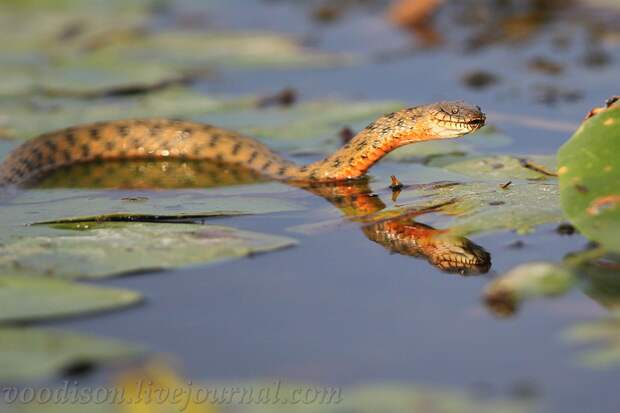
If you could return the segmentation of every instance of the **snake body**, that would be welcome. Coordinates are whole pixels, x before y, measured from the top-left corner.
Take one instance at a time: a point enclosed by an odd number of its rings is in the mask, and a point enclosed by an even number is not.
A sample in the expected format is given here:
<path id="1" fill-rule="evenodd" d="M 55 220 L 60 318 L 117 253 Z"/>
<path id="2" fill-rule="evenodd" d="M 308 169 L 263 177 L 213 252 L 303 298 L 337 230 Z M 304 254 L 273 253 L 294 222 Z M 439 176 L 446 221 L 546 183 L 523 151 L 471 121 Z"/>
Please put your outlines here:
<path id="1" fill-rule="evenodd" d="M 480 108 L 459 102 L 442 102 L 400 110 L 377 119 L 331 156 L 306 166 L 300 166 L 280 156 L 258 141 L 228 130 L 205 124 L 167 119 L 122 120 L 82 125 L 44 134 L 25 143 L 10 153 L 0 166 L 0 186 L 24 185 L 32 183 L 46 187 L 67 185 L 81 187 L 103 186 L 108 187 L 139 188 L 189 186 L 208 186 L 251 182 L 263 178 L 285 181 L 323 197 L 343 212 L 348 219 L 362 224 L 362 231 L 368 238 L 395 253 L 426 257 L 430 263 L 445 271 L 464 273 L 486 272 L 490 265 L 490 257 L 483 249 L 465 238 L 451 235 L 444 230 L 435 229 L 402 216 L 376 222 L 369 218 L 386 207 L 379 197 L 371 193 L 366 181 L 347 182 L 364 175 L 369 168 L 391 150 L 409 143 L 457 137 L 479 129 L 486 120 Z"/>
<path id="2" fill-rule="evenodd" d="M 485 116 L 478 107 L 459 102 L 441 102 L 401 110 L 381 117 L 357 134 L 352 140 L 326 159 L 304 166 L 297 165 L 275 153 L 262 143 L 232 131 L 205 124 L 169 119 L 147 119 L 101 122 L 73 127 L 44 134 L 27 142 L 16 149 L 0 165 L 0 185 L 20 185 L 40 177 L 53 170 L 69 165 L 96 161 L 162 159 L 207 160 L 241 165 L 267 178 L 295 182 L 334 182 L 360 178 L 374 164 L 386 154 L 396 148 L 411 143 L 439 139 L 458 137 L 478 129 L 485 123 Z"/>

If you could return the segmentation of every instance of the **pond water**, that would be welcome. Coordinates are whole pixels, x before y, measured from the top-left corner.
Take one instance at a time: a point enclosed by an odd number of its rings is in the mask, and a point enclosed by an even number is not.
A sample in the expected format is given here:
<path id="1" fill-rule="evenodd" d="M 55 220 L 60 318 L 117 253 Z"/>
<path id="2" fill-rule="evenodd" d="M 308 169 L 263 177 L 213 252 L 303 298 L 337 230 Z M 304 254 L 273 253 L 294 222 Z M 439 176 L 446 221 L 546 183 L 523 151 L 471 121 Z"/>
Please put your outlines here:
<path id="1" fill-rule="evenodd" d="M 319 196 L 281 184 L 257 183 L 252 191 L 277 188 L 273 196 L 303 204 L 305 210 L 249 216 L 213 218 L 207 222 L 296 238 L 298 246 L 233 261 L 107 280 L 101 284 L 137 290 L 147 296 L 146 304 L 127 311 L 48 323 L 52 326 L 147 344 L 150 349 L 178 357 L 188 377 L 212 380 L 268 377 L 342 385 L 396 381 L 459 389 L 481 397 L 532 398 L 543 411 L 582 412 L 615 412 L 620 404 L 618 389 L 619 368 L 593 369 L 578 363 L 583 349 L 562 339 L 563 333 L 574 324 L 604 316 L 608 311 L 579 290 L 558 298 L 528 302 L 513 318 L 497 318 L 481 299 L 482 291 L 491 279 L 521 263 L 537 260 L 560 261 L 569 252 L 585 247 L 587 240 L 579 235 L 563 236 L 556 232 L 557 224 L 542 225 L 529 235 L 504 232 L 470 237 L 492 255 L 492 268 L 487 274 L 465 276 L 441 272 L 424 259 L 391 253 L 365 236 L 356 223 L 310 234 L 291 232 L 289 228 L 337 218 L 336 209 Z M 395 100 L 414 104 L 445 99 L 463 99 L 481 106 L 489 115 L 489 122 L 513 140 L 508 147 L 485 149 L 485 153 L 554 154 L 586 113 L 617 91 L 620 47 L 604 46 L 613 63 L 594 69 L 578 63 L 586 50 L 584 28 L 559 19 L 542 26 L 532 40 L 514 44 L 505 42 L 470 52 L 461 49 L 468 28 L 459 26 L 447 33 L 445 46 L 407 51 L 412 37 L 390 26 L 375 8 L 355 8 L 334 24 L 318 24 L 309 18 L 310 8 L 301 2 L 244 0 L 217 2 L 209 8 L 207 23 L 218 28 L 271 30 L 296 35 L 322 50 L 358 52 L 373 58 L 366 63 L 338 68 L 282 70 L 221 71 L 216 79 L 199 82 L 195 87 L 204 92 L 233 95 L 266 94 L 292 86 L 303 100 L 328 97 Z M 385 162 L 373 169 L 373 188 L 387 205 L 392 205 L 387 177 L 410 166 Z M 485 70 L 502 78 L 500 82 L 482 90 L 468 88 L 461 79 L 465 73 Z M 529 71 L 527 61 L 544 55 L 562 63 L 565 69 L 560 77 Z M 539 99 L 545 88 L 575 91 L 579 98 L 544 103 Z M 523 123 L 525 117 L 556 123 L 551 127 Z M 572 39 L 564 50 L 555 46 L 560 35 Z M 437 29 L 451 27 L 452 17 L 442 17 Z M 245 186 L 227 188 L 229 194 L 244 194 Z M 510 247 L 519 240 L 524 242 L 521 248 Z M 315 158 L 299 156 L 301 163 Z"/>

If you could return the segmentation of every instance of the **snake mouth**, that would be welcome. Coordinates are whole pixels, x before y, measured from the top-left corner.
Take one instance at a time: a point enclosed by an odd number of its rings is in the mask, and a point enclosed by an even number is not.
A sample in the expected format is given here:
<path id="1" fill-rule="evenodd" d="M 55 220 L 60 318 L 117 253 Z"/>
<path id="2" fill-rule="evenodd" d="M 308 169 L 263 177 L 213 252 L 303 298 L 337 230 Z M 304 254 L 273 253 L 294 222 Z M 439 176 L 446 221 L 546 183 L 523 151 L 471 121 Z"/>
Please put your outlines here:
<path id="1" fill-rule="evenodd" d="M 440 118 L 435 120 L 438 126 L 447 130 L 448 131 L 472 132 L 479 129 L 485 125 L 486 118 L 482 115 L 483 116 L 476 117 L 469 119 L 465 120 L 461 118 L 457 119 L 451 118 L 450 119 Z"/>
<path id="2" fill-rule="evenodd" d="M 485 122 L 485 118 L 481 117 L 481 118 L 472 119 L 472 120 L 466 122 L 466 124 L 478 128 L 484 126 Z"/>
<path id="3" fill-rule="evenodd" d="M 486 120 L 486 116 L 484 114 L 480 114 L 482 115 L 473 118 L 465 122 L 468 128 L 472 129 L 470 130 L 475 130 L 479 129 L 485 125 Z"/>

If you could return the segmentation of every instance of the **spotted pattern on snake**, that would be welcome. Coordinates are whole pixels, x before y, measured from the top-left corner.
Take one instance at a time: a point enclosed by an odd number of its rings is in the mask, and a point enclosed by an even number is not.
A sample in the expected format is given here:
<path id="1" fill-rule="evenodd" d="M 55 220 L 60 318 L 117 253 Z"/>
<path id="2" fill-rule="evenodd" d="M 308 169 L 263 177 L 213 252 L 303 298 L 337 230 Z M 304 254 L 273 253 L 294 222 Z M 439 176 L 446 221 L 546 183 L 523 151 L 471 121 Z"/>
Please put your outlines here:
<path id="1" fill-rule="evenodd" d="M 401 110 L 379 118 L 332 155 L 323 160 L 304 166 L 298 165 L 273 152 L 264 144 L 235 132 L 209 125 L 185 121 L 165 119 L 120 120 L 82 125 L 44 134 L 27 142 L 16 149 L 0 165 L 0 186 L 21 185 L 38 178 L 56 169 L 73 164 L 97 161 L 154 159 L 209 160 L 224 163 L 242 165 L 266 178 L 292 182 L 336 182 L 358 178 L 387 153 L 403 145 L 417 142 L 458 137 L 474 131 L 484 125 L 485 117 L 479 107 L 460 102 L 441 102 Z"/>

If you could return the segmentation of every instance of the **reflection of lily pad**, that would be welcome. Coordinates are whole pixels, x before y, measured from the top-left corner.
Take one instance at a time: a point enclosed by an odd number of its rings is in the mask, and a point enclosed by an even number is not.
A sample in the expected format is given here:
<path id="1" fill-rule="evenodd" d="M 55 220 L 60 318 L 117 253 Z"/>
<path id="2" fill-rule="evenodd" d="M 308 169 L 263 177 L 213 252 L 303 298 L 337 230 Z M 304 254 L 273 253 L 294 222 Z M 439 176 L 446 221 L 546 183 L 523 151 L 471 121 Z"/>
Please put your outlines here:
<path id="1" fill-rule="evenodd" d="M 73 229 L 84 229 L 83 225 L 74 226 L 68 224 L 44 231 L 45 235 L 31 236 L 17 239 L 0 247 L 0 269 L 8 273 L 29 274 L 43 274 L 56 277 L 71 278 L 91 278 L 123 273 L 161 269 L 200 264 L 284 248 L 294 245 L 295 241 L 289 238 L 272 236 L 220 226 L 187 224 L 104 223 L 79 231 Z"/>
<path id="2" fill-rule="evenodd" d="M 0 382 L 7 383 L 41 379 L 77 364 L 86 364 L 126 360 L 140 355 L 141 349 L 135 346 L 111 340 L 99 339 L 75 334 L 39 329 L 11 328 L 0 328 Z"/>
<path id="3" fill-rule="evenodd" d="M 0 279 L 0 322 L 27 321 L 61 317 L 121 308 L 137 303 L 142 298 L 139 294 L 125 290 L 89 286 L 41 277 L 3 276 Z"/>
<path id="4" fill-rule="evenodd" d="M 620 151 L 620 105 L 617 105 L 585 121 L 569 141 L 558 151 L 558 157 L 562 206 L 567 216 L 583 235 L 602 244 L 607 248 L 620 253 L 620 169 L 617 155 Z"/>

